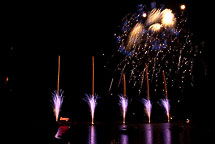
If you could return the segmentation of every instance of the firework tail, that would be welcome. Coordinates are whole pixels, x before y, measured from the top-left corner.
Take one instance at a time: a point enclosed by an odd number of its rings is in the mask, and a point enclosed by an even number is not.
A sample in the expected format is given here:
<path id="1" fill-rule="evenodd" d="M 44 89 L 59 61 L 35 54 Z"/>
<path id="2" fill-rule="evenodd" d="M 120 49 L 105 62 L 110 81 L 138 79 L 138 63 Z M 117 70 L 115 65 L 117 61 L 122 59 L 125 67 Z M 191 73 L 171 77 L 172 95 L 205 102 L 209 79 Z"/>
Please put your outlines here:
<path id="1" fill-rule="evenodd" d="M 170 119 L 169 108 L 170 108 L 168 99 L 167 86 L 166 82 L 165 73 L 163 70 L 162 72 L 164 84 L 164 87 L 166 99 L 166 102 L 162 102 L 166 110 L 168 121 L 169 123 Z M 166 106 L 165 107 L 165 105 L 166 105 Z"/>
<path id="2" fill-rule="evenodd" d="M 57 86 L 57 96 L 59 96 L 59 92 L 60 88 L 59 88 L 60 74 L 60 56 L 58 56 L 58 73 Z"/>
<path id="3" fill-rule="evenodd" d="M 123 96 L 125 100 L 126 98 L 126 85 L 125 74 L 123 74 Z M 126 113 L 124 109 L 123 111 L 123 124 L 125 124 L 125 117 Z"/>
<path id="4" fill-rule="evenodd" d="M 92 100 L 94 97 L 94 56 L 92 56 Z M 92 121 L 91 123 L 93 126 L 94 122 L 94 112 L 92 115 Z"/>
<path id="5" fill-rule="evenodd" d="M 123 74 L 123 95 L 125 99 L 126 97 L 126 85 L 125 74 Z"/>
<path id="6" fill-rule="evenodd" d="M 146 74 L 147 88 L 147 99 L 150 100 L 149 91 L 149 86 L 148 73 L 148 68 L 147 64 L 145 64 Z"/>
<path id="7" fill-rule="evenodd" d="M 168 100 L 168 96 L 167 89 L 166 80 L 164 71 L 162 71 L 164 84 L 165 95 L 167 100 Z"/>
<path id="8" fill-rule="evenodd" d="M 149 85 L 148 72 L 148 67 L 146 63 L 145 66 L 146 74 L 147 88 L 147 95 L 148 103 L 146 103 L 148 108 L 148 105 L 150 105 L 150 108 L 147 109 L 148 117 L 148 121 L 150 124 L 151 118 L 151 106 L 149 92 Z"/>
<path id="9" fill-rule="evenodd" d="M 94 56 L 92 56 L 92 97 L 94 97 Z"/>
<path id="10" fill-rule="evenodd" d="M 63 99 L 62 95 L 60 95 L 59 80 L 60 82 L 60 56 L 58 56 L 58 71 L 57 86 L 57 90 L 56 94 L 57 95 L 53 94 L 54 110 L 56 119 L 56 123 L 58 120 L 59 114 Z"/>

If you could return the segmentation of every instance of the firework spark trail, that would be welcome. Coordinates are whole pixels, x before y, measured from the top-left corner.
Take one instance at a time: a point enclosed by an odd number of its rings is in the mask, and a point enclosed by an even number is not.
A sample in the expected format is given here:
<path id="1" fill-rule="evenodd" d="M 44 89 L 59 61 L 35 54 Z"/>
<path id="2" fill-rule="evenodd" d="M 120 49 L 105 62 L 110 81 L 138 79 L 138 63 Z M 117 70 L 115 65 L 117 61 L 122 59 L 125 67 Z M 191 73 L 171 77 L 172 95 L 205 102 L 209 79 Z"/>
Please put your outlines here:
<path id="1" fill-rule="evenodd" d="M 98 98 L 96 94 L 93 96 L 89 94 L 85 94 L 86 98 L 83 99 L 84 101 L 88 103 L 89 107 L 91 112 L 92 124 L 94 124 L 94 117 L 95 109 L 97 104 L 97 100 Z"/>
<path id="2" fill-rule="evenodd" d="M 151 122 L 151 111 L 152 105 L 150 101 L 150 100 L 142 98 L 141 102 L 144 104 L 145 110 L 146 113 L 148 117 L 149 123 Z"/>
<path id="3" fill-rule="evenodd" d="M 168 120 L 168 123 L 170 121 L 169 117 L 170 119 L 170 106 L 168 98 L 167 87 L 166 79 L 165 74 L 164 70 L 163 72 L 162 70 L 163 79 L 164 87 L 165 95 L 166 99 L 161 99 L 161 103 L 164 108 L 165 109 Z"/>
<path id="4" fill-rule="evenodd" d="M 109 88 L 108 92 L 110 93 L 112 86 L 113 80 L 115 79 L 112 78 Z"/>
<path id="5" fill-rule="evenodd" d="M 130 77 L 129 82 L 133 83 L 133 85 L 141 86 L 142 76 L 141 74 L 144 69 L 144 64 L 147 63 L 149 70 L 151 79 L 150 83 L 158 82 L 161 70 L 165 70 L 172 87 L 180 85 L 184 78 L 188 77 L 187 81 L 191 80 L 192 66 L 192 62 L 196 52 L 191 52 L 193 48 L 191 44 L 191 40 L 190 31 L 187 29 L 185 29 L 187 19 L 184 13 L 178 14 L 170 9 L 162 7 L 157 9 L 155 4 L 151 10 L 142 5 L 138 5 L 138 10 L 134 13 L 126 16 L 123 20 L 123 24 L 121 33 L 117 36 L 117 46 L 119 47 L 118 52 L 122 53 L 123 57 L 117 66 L 117 70 L 121 71 L 123 73 L 130 73 Z M 148 14 L 148 15 L 143 16 L 143 13 Z M 183 73 L 183 71 L 187 71 L 189 73 Z"/>
<path id="6" fill-rule="evenodd" d="M 169 100 L 167 99 L 161 99 L 161 103 L 166 112 L 167 117 L 168 119 L 168 123 L 170 119 L 169 120 L 170 116 L 170 107 Z"/>
<path id="7" fill-rule="evenodd" d="M 58 96 L 58 92 L 56 91 L 55 90 L 52 94 L 52 100 L 53 108 L 56 119 L 56 121 L 58 121 L 59 115 L 63 101 L 63 93 L 64 93 L 61 89 Z"/>
<path id="8" fill-rule="evenodd" d="M 127 109 L 128 104 L 128 100 L 125 96 L 124 98 L 124 95 L 119 95 L 120 100 L 119 101 L 119 105 L 121 106 L 123 117 L 123 124 L 125 124 L 125 120 Z"/>

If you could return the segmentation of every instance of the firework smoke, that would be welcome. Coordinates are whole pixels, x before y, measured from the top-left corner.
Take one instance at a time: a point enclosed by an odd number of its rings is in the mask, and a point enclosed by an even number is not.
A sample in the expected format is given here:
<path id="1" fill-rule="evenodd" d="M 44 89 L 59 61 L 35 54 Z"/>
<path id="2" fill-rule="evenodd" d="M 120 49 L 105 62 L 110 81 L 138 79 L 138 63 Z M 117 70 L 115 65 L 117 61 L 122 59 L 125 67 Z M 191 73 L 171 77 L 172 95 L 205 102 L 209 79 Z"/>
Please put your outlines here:
<path id="1" fill-rule="evenodd" d="M 64 93 L 61 89 L 58 96 L 58 92 L 56 91 L 55 90 L 52 94 L 52 100 L 53 108 L 56 119 L 56 121 L 58 121 L 59 115 L 63 101 L 63 93 Z"/>

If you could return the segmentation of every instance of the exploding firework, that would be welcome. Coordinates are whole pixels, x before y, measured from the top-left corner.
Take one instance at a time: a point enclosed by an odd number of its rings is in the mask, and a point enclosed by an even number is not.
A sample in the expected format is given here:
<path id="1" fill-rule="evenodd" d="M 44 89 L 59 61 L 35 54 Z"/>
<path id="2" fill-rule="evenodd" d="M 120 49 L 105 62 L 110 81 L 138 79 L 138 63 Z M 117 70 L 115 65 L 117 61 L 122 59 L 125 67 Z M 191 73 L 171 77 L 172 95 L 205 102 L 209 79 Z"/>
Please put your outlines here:
<path id="1" fill-rule="evenodd" d="M 61 89 L 59 92 L 59 95 L 57 91 L 54 91 L 52 94 L 52 98 L 53 108 L 56 120 L 57 121 L 58 121 L 59 115 L 63 101 L 63 93 L 64 93 Z"/>
<path id="2" fill-rule="evenodd" d="M 117 66 L 117 71 L 120 71 L 120 73 L 126 73 L 130 77 L 128 81 L 140 90 L 138 91 L 142 91 L 141 87 L 143 80 L 143 74 L 145 70 L 144 65 L 147 64 L 148 66 L 150 82 L 152 85 L 155 92 L 159 89 L 161 72 L 164 70 L 168 78 L 167 80 L 169 85 L 173 87 L 181 89 L 184 87 L 185 81 L 190 83 L 192 74 L 193 62 L 195 55 L 198 51 L 192 47 L 191 35 L 189 30 L 185 28 L 187 20 L 184 11 L 180 10 L 180 12 L 178 13 L 164 6 L 156 9 L 155 3 L 150 11 L 146 6 L 138 5 L 137 11 L 132 14 L 128 14 L 123 20 L 121 31 L 117 36 L 116 34 L 118 51 L 122 55 L 121 59 Z"/>
<path id="3" fill-rule="evenodd" d="M 144 98 L 140 101 L 144 104 L 146 115 L 147 113 L 148 119 L 149 124 L 151 121 L 151 111 L 152 105 L 150 101 L 151 100 L 145 99 Z"/>
<path id="4" fill-rule="evenodd" d="M 170 119 L 169 120 L 170 116 L 170 107 L 169 100 L 167 99 L 161 99 L 161 103 L 166 112 L 167 117 L 168 119 L 168 123 Z"/>
<path id="5" fill-rule="evenodd" d="M 127 109 L 128 104 L 128 100 L 125 96 L 124 98 L 124 95 L 119 95 L 120 100 L 119 101 L 119 105 L 121 106 L 123 117 L 123 124 L 125 124 L 125 120 Z"/>
<path id="6" fill-rule="evenodd" d="M 92 122 L 90 123 L 94 124 L 94 118 L 95 108 L 97 104 L 97 102 L 96 102 L 98 97 L 96 96 L 98 95 L 91 96 L 93 95 L 87 94 L 86 93 L 86 98 L 84 98 L 84 102 L 85 101 L 88 103 L 91 113 Z"/>

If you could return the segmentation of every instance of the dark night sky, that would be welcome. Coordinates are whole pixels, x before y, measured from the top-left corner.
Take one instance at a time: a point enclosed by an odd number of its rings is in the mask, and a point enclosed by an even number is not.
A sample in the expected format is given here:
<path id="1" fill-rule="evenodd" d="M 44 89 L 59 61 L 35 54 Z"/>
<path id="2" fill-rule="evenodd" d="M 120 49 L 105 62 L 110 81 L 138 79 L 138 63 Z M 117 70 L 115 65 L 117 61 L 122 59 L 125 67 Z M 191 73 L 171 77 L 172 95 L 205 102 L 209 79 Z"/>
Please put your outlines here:
<path id="1" fill-rule="evenodd" d="M 78 121 L 89 121 L 88 108 L 81 99 L 85 93 L 90 93 L 91 76 L 90 72 L 91 64 L 91 55 L 95 56 L 96 73 L 95 86 L 97 93 L 105 95 L 101 102 L 105 111 L 98 110 L 98 120 L 104 120 L 103 111 L 107 112 L 105 100 L 110 101 L 107 95 L 107 90 L 111 79 L 111 75 L 107 69 L 103 67 L 109 61 L 115 45 L 114 33 L 118 33 L 122 18 L 128 13 L 136 10 L 137 5 L 145 1 L 135 0 L 131 2 L 122 0 L 116 1 L 104 1 L 96 2 L 92 1 L 73 3 L 29 3 L 28 5 L 14 4 L 7 5 L 1 19 L 2 26 L 1 27 L 3 37 L 0 41 L 0 62 L 1 68 L 0 72 L 1 82 L 1 93 L 5 95 L 4 100 L 7 103 L 5 115 L 13 118 L 27 115 L 31 118 L 31 122 L 41 121 L 41 117 L 46 120 L 47 113 L 52 113 L 50 105 L 48 109 L 42 106 L 43 100 L 45 105 L 49 104 L 52 91 L 56 89 L 57 69 L 57 55 L 62 55 L 61 76 L 61 87 L 65 92 L 65 102 L 64 113 L 74 113 L 71 117 Z M 205 26 L 208 24 L 201 19 L 206 15 L 206 4 L 203 4 L 198 1 L 190 0 L 187 4 L 188 17 L 190 18 L 190 27 L 194 34 L 194 44 L 199 45 L 201 41 L 205 41 L 205 47 L 202 54 L 197 61 L 195 87 L 186 91 L 186 95 L 184 104 L 181 108 L 184 113 L 187 108 L 189 112 L 187 112 L 194 121 L 199 121 L 204 120 L 205 110 L 207 115 L 211 113 L 210 103 L 212 99 L 209 93 L 208 74 L 204 75 L 204 67 L 208 67 L 208 57 L 207 59 L 209 45 L 206 36 Z M 174 2 L 166 0 L 162 2 L 167 6 L 176 8 L 181 1 Z M 4 84 L 4 79 L 8 74 L 9 80 L 8 84 Z M 77 113 L 78 107 L 80 112 L 86 114 L 84 116 Z M 208 104 L 201 101 L 204 98 L 209 101 Z M 17 111 L 22 111 L 21 115 L 17 115 Z M 104 52 L 105 56 L 101 56 Z M 27 108 L 30 111 L 26 112 Z"/>

